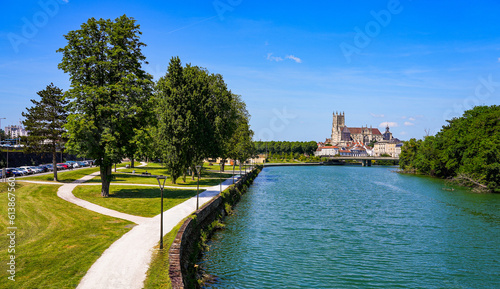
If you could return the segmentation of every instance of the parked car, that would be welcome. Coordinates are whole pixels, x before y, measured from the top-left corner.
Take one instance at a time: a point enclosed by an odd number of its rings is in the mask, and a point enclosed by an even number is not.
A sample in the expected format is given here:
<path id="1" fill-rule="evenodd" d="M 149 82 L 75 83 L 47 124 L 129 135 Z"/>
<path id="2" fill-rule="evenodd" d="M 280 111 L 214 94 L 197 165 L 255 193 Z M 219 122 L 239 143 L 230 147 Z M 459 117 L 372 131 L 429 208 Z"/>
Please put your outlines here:
<path id="1" fill-rule="evenodd" d="M 26 172 L 17 168 L 11 168 L 12 171 L 15 176 L 23 176 L 27 174 Z"/>
<path id="2" fill-rule="evenodd" d="M 33 172 L 34 173 L 40 173 L 44 171 L 42 169 L 37 167 L 38 166 L 31 166 L 30 168 Z"/>
<path id="3" fill-rule="evenodd" d="M 57 168 L 62 170 L 70 168 L 69 167 L 67 164 L 63 163 L 58 163 L 57 166 Z"/>
<path id="4" fill-rule="evenodd" d="M 8 168 L 7 167 L 6 172 L 7 177 L 17 176 L 21 176 L 23 175 L 22 172 L 21 172 L 14 168 Z"/>
<path id="5" fill-rule="evenodd" d="M 52 164 L 45 164 L 40 166 L 43 167 L 45 172 L 48 172 L 53 170 Z"/>
<path id="6" fill-rule="evenodd" d="M 33 172 L 29 167 L 25 166 L 17 168 L 19 170 L 25 175 L 33 174 Z"/>
<path id="7" fill-rule="evenodd" d="M 70 163 L 73 167 L 74 168 L 78 168 L 82 166 L 78 163 L 80 162 L 74 161 L 68 161 L 65 163 Z"/>
<path id="8" fill-rule="evenodd" d="M 86 164 L 82 161 L 79 161 L 77 162 L 80 167 L 85 167 L 88 165 Z"/>

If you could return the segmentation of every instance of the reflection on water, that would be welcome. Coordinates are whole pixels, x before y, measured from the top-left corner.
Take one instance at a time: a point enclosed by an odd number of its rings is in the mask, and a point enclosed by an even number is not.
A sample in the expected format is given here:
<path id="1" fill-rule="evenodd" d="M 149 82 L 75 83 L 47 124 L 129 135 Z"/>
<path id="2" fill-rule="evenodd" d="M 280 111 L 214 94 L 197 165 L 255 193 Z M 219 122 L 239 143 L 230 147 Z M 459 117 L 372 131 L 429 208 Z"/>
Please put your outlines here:
<path id="1" fill-rule="evenodd" d="M 438 288 L 500 288 L 500 250 L 497 245 L 500 238 L 500 195 L 474 194 L 456 187 L 454 191 L 443 190 L 447 186 L 442 180 L 397 174 L 386 168 L 345 166 L 319 166 L 315 167 L 277 167 L 264 169 L 235 209 L 235 215 L 226 219 L 226 229 L 216 234 L 203 261 L 206 271 L 218 278 L 206 288 Z"/>

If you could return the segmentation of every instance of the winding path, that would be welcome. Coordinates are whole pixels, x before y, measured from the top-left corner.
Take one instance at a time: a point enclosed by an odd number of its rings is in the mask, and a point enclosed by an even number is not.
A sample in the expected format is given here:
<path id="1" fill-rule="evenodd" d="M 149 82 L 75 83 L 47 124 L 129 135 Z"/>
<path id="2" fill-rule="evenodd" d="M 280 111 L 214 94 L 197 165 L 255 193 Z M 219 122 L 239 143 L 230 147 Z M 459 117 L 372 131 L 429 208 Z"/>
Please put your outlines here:
<path id="1" fill-rule="evenodd" d="M 60 187 L 57 194 L 60 198 L 90 210 L 106 215 L 131 221 L 138 224 L 110 246 L 90 268 L 80 282 L 77 288 L 82 289 L 93 289 L 97 288 L 104 289 L 139 289 L 143 286 L 152 256 L 154 248 L 159 243 L 160 215 L 150 218 L 142 217 L 123 213 L 100 206 L 75 197 L 71 192 L 75 187 L 99 174 L 98 172 L 84 177 L 69 184 L 65 184 Z M 195 196 L 163 213 L 163 232 L 168 233 L 176 225 L 196 209 L 196 196 Z M 199 194 L 199 201 L 200 207 L 219 193 L 219 185 L 216 185 Z M 221 184 L 223 190 L 233 183 L 230 177 Z M 137 185 L 135 184 L 122 184 L 126 185 Z M 141 166 L 147 165 L 145 162 Z"/>

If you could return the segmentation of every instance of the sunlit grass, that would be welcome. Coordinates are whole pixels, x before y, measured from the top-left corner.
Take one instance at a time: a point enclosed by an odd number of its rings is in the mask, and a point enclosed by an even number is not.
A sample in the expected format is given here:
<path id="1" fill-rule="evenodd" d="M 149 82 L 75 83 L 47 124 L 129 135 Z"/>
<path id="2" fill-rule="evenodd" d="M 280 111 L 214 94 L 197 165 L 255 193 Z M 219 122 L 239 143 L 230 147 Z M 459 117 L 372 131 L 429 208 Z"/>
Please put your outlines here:
<path id="1" fill-rule="evenodd" d="M 109 197 L 103 198 L 101 194 L 100 186 L 81 185 L 77 187 L 73 190 L 73 194 L 79 198 L 104 207 L 128 214 L 146 217 L 152 217 L 160 214 L 160 205 L 161 193 L 159 187 L 125 186 L 115 186 L 111 185 Z M 163 202 L 164 210 L 167 210 L 175 206 L 196 195 L 197 191 L 195 187 L 193 190 L 164 188 L 164 198 Z"/>
<path id="2" fill-rule="evenodd" d="M 14 282 L 8 280 L 6 270 L 0 271 L 0 288 L 75 288 L 91 266 L 110 245 L 118 239 L 133 226 L 131 222 L 102 215 L 85 209 L 65 201 L 57 197 L 56 193 L 59 187 L 52 185 L 26 184 L 18 183 L 15 191 L 16 201 L 16 213 L 15 224 L 18 228 L 16 234 L 16 277 Z M 7 185 L 3 183 L 0 186 L 0 205 L 3 211 L 0 215 L 1 235 L 6 236 L 8 224 L 7 203 Z M 8 241 L 5 236 L 0 244 L 0 251 L 4 252 L 3 259 L 6 263 Z"/>

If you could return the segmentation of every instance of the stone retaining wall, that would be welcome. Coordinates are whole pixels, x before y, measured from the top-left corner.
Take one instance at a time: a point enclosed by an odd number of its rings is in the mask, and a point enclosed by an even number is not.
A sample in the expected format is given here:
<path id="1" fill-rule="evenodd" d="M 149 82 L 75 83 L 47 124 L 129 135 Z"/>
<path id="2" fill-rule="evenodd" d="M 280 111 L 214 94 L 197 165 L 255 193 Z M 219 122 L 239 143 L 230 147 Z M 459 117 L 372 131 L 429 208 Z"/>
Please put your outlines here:
<path id="1" fill-rule="evenodd" d="M 233 185 L 204 205 L 184 222 L 180 228 L 169 250 L 169 275 L 171 280 L 172 288 L 176 289 L 187 288 L 188 280 L 188 273 L 193 271 L 194 263 L 192 256 L 197 250 L 196 246 L 200 238 L 201 231 L 205 229 L 215 220 L 226 215 L 225 207 L 225 203 L 233 204 L 239 200 L 240 192 L 249 179 L 251 182 L 259 173 L 261 168 L 258 167 L 241 178 Z"/>

